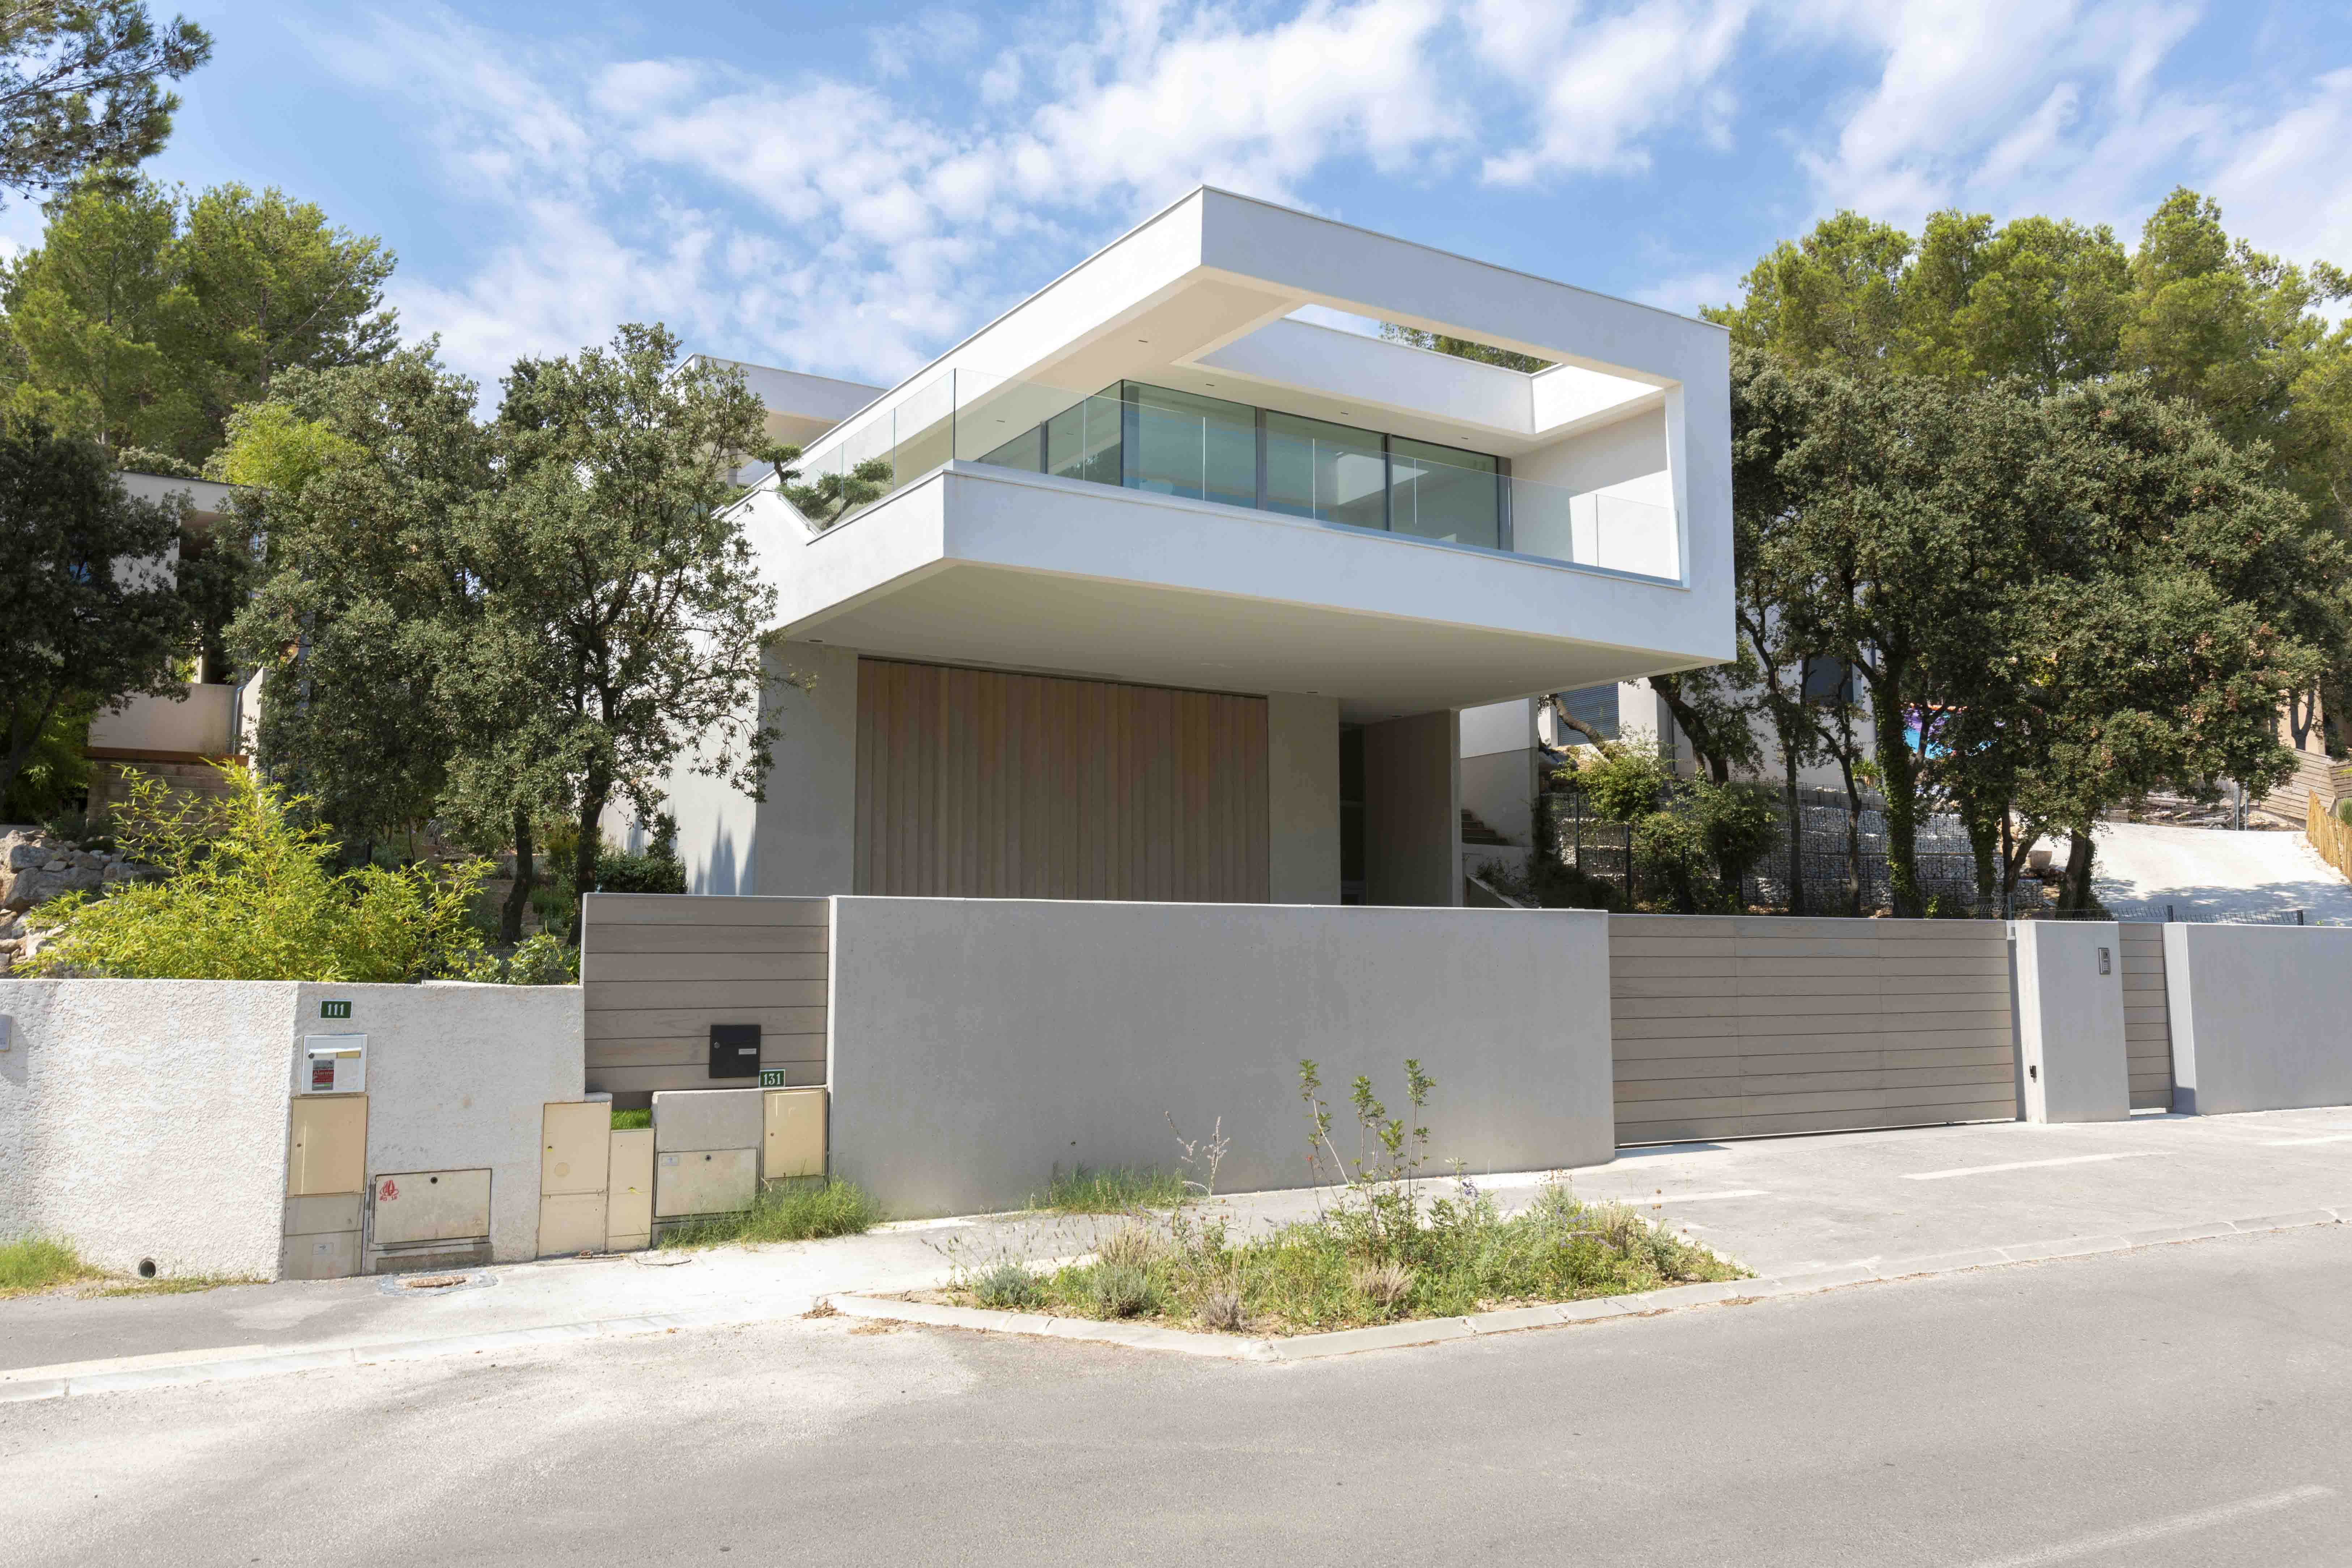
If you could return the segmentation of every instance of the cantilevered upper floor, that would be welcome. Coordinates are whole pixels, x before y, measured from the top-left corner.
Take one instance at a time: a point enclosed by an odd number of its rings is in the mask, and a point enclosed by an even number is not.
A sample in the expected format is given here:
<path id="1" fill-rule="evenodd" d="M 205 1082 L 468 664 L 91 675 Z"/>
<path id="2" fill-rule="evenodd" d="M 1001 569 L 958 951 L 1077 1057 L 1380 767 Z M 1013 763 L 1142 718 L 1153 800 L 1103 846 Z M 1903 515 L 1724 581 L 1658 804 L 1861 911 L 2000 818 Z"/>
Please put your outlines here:
<path id="1" fill-rule="evenodd" d="M 1729 657 L 1732 640 L 1727 339 L 1713 325 L 1204 187 L 1172 205 L 810 441 L 804 477 L 866 474 L 877 496 L 804 517 L 768 480 L 745 500 L 789 638 L 877 655 L 1221 689 L 1307 691 L 1337 697 L 1343 718 L 1365 721 L 1693 667 Z M 1530 373 L 1302 320 L 1314 308 L 1495 346 L 1543 363 Z"/>

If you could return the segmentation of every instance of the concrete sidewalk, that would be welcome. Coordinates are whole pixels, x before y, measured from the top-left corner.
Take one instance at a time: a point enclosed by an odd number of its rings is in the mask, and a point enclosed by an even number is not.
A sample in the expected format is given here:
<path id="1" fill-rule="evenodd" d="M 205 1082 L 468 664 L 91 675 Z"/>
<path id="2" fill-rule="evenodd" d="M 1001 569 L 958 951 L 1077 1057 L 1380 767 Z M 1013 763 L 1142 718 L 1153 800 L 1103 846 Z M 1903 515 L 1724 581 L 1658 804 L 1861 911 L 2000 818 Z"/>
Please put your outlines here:
<path id="1" fill-rule="evenodd" d="M 2008 1123 L 1625 1151 L 1612 1164 L 1565 1173 L 1582 1195 L 1633 1202 L 1764 1276 L 1785 1276 L 1906 1259 L 2352 1207 L 2352 1108 L 2207 1118 L 2139 1117 L 2128 1122 L 2056 1128 Z M 1116 1220 L 1017 1215 L 931 1223 L 834 1240 L 671 1254 L 492 1268 L 488 1286 L 431 1296 L 378 1279 L 228 1288 L 200 1295 L 121 1300 L 30 1299 L 0 1304 L 0 1401 L 69 1377 L 122 1386 L 298 1370 L 304 1365 L 470 1353 L 511 1343 L 688 1329 L 799 1316 L 830 1292 L 906 1290 L 936 1282 L 955 1264 L 1078 1257 Z M 1244 1230 L 1269 1227 L 1313 1211 L 1313 1194 L 1284 1192 L 1221 1200 L 1228 1222 Z M 1507 1208 L 1529 1200 L 1544 1175 L 1481 1179 Z"/>

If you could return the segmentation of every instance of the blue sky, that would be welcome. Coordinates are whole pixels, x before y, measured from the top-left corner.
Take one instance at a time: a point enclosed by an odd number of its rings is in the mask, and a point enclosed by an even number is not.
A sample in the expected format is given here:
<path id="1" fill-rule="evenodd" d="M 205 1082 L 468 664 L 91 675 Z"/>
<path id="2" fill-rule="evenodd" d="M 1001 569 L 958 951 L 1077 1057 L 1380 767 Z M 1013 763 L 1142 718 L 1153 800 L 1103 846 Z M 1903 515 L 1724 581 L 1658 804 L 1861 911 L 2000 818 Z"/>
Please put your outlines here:
<path id="1" fill-rule="evenodd" d="M 1486 259 L 1680 310 L 1725 300 L 1762 249 L 1844 205 L 1911 226 L 1935 207 L 2070 216 L 2134 232 L 2154 201 L 2184 182 L 2221 199 L 2231 228 L 2295 260 L 2352 258 L 2352 11 L 2341 5 L 2180 0 L 1826 0 L 1544 4 L 1542 0 L 1359 0 L 1304 5 L 769 5 L 717 2 L 363 5 L 194 0 L 184 8 L 217 37 L 215 62 L 185 82 L 178 135 L 155 169 L 168 180 L 278 184 L 399 252 L 393 294 L 410 334 L 439 331 L 448 361 L 489 383 L 518 353 L 569 351 L 629 319 L 666 320 L 696 350 L 866 380 L 890 381 L 1202 179 Z M 0 242 L 30 240 L 38 214 L 19 205 L 0 214 Z"/>

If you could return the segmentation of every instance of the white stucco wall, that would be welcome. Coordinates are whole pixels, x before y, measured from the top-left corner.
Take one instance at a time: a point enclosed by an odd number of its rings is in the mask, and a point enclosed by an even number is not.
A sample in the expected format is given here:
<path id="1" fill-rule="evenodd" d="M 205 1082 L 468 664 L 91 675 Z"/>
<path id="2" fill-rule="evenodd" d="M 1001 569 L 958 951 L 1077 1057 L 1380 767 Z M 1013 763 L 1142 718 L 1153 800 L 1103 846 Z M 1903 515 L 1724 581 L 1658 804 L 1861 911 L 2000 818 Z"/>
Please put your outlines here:
<path id="1" fill-rule="evenodd" d="M 765 650 L 764 716 L 779 731 L 762 801 L 756 802 L 723 781 L 693 772 L 703 758 L 698 750 L 683 757 L 665 784 L 669 809 L 678 823 L 677 845 L 690 894 L 815 896 L 849 891 L 854 885 L 857 658 L 852 650 L 787 641 Z"/>
<path id="2" fill-rule="evenodd" d="M 1298 1060 L 1314 1058 L 1340 1123 L 1353 1076 L 1367 1073 L 1394 1114 L 1405 1110 L 1401 1061 L 1417 1057 L 1438 1084 L 1427 1111 L 1433 1173 L 1456 1156 L 1474 1173 L 1562 1167 L 1610 1160 L 1614 1149 L 1606 917 L 1591 911 L 1373 909 L 849 898 L 835 900 L 829 1052 L 832 1164 L 900 1216 L 1008 1208 L 1044 1186 L 1055 1167 L 1171 1166 L 1178 1154 L 1168 1117 L 1190 1138 L 1206 1138 L 1219 1121 L 1232 1142 L 1220 1184 L 1230 1191 L 1306 1185 Z"/>
<path id="3" fill-rule="evenodd" d="M 382 1173 L 488 1168 L 491 1172 L 491 1251 L 497 1261 L 521 1261 L 536 1257 L 541 1118 L 545 1103 L 580 1100 L 584 1089 L 581 988 L 574 986 L 505 986 L 437 983 L 422 985 L 302 984 L 297 1012 L 301 1034 L 356 1033 L 367 1035 L 368 1172 L 371 1180 Z M 352 1002 L 349 1019 L 321 1019 L 320 1004 L 330 998 Z M 289 1058 L 289 1089 L 300 1069 L 298 1056 Z"/>
<path id="4" fill-rule="evenodd" d="M 289 1061 L 299 989 L 294 984 L 84 980 L 0 980 L 0 1014 L 12 1018 L 11 1049 L 0 1054 L 0 1237 L 37 1233 L 69 1239 L 96 1265 L 125 1271 L 152 1258 L 162 1275 L 215 1274 L 272 1278 L 278 1273 L 285 1173 Z"/>
<path id="5" fill-rule="evenodd" d="M 2337 928 L 2171 923 L 2163 928 L 2177 1110 L 2201 1115 L 2352 1103 L 2352 930 Z"/>
<path id="6" fill-rule="evenodd" d="M 501 1261 L 535 1256 L 541 1117 L 546 1102 L 581 1100 L 584 1080 L 578 987 L 346 985 L 213 981 L 0 980 L 0 1014 L 11 1017 L 11 1049 L 0 1053 L 0 1235 L 41 1234 L 66 1237 L 100 1266 L 126 1270 L 151 1258 L 164 1276 L 196 1273 L 276 1277 L 284 1220 L 289 1102 L 298 1081 L 303 1036 L 354 1033 L 367 1035 L 368 1173 L 489 1168 L 492 1174 L 492 1252 Z M 328 998 L 351 1001 L 349 1019 L 320 1016 Z"/>
<path id="7" fill-rule="evenodd" d="M 1338 905 L 1340 892 L 1339 718 L 1337 699 L 1299 694 L 1276 693 L 1268 695 L 1269 898 L 1273 903 Z"/>

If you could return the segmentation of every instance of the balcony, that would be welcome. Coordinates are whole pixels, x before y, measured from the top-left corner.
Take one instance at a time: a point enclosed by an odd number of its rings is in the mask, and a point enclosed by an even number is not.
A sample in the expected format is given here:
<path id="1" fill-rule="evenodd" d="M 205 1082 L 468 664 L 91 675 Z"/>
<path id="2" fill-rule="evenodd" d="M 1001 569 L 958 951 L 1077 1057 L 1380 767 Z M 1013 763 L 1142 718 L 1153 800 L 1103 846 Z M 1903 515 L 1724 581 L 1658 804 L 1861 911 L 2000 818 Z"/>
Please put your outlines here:
<path id="1" fill-rule="evenodd" d="M 92 758 L 125 760 L 190 761 L 229 758 L 248 751 L 247 731 L 252 720 L 248 687 L 191 682 L 184 700 L 149 696 L 131 697 L 123 706 L 101 711 L 91 721 L 86 750 Z"/>
<path id="2" fill-rule="evenodd" d="M 1129 380 L 1090 394 L 950 370 L 806 463 L 806 481 L 835 480 L 850 501 L 808 522 L 816 532 L 838 526 L 948 462 L 980 464 L 1181 500 L 1202 501 L 1670 584 L 1684 583 L 1682 541 L 1665 470 L 1577 491 L 1514 476 L 1508 458 Z"/>

